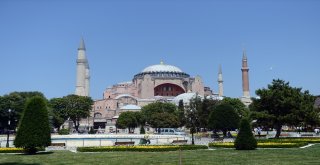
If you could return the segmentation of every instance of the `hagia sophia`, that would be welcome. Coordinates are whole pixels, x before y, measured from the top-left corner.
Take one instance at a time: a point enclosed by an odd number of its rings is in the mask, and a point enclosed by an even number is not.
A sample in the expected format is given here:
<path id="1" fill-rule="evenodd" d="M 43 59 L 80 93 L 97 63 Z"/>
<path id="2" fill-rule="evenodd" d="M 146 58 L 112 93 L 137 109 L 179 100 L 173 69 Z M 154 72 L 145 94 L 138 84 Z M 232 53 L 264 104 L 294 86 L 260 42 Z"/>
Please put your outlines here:
<path id="1" fill-rule="evenodd" d="M 223 82 L 221 65 L 219 68 L 218 79 L 218 84 L 219 88 L 218 93 L 214 93 L 211 89 L 204 84 L 200 76 L 191 76 L 176 66 L 167 64 L 162 61 L 158 64 L 152 65 L 146 67 L 140 72 L 134 75 L 131 81 L 118 83 L 106 88 L 103 92 L 103 99 L 95 100 L 93 105 L 92 114 L 93 118 L 89 120 L 88 124 L 91 125 L 94 121 L 94 127 L 105 128 L 110 125 L 110 131 L 115 120 L 121 112 L 128 111 L 139 111 L 143 106 L 157 101 L 170 102 L 178 104 L 180 100 L 183 100 L 184 104 L 188 105 L 191 98 L 198 96 L 213 99 L 223 99 Z M 86 50 L 84 41 L 82 38 L 78 49 L 77 68 L 77 81 L 75 93 L 76 95 L 85 96 L 89 96 L 89 90 L 90 74 L 89 63 L 86 57 Z M 247 58 L 245 51 L 244 50 L 242 62 L 242 77 L 243 95 L 240 99 L 244 104 L 249 105 L 251 102 L 249 91 L 249 86 Z"/>

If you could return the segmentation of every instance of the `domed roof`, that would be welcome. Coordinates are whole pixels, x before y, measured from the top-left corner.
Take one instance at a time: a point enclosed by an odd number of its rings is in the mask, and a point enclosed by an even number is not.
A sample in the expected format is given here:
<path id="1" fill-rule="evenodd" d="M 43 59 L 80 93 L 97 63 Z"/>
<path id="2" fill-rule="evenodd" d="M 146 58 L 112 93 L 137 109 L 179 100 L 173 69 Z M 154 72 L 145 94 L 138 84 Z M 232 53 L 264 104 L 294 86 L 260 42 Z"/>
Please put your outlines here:
<path id="1" fill-rule="evenodd" d="M 122 110 L 141 110 L 141 107 L 136 105 L 128 104 L 130 105 L 126 105 L 120 108 Z"/>
<path id="2" fill-rule="evenodd" d="M 142 73 L 153 72 L 171 72 L 182 73 L 183 71 L 179 68 L 175 66 L 171 65 L 164 64 L 161 60 L 160 64 L 154 65 L 149 66 L 142 70 Z"/>
<path id="3" fill-rule="evenodd" d="M 173 99 L 173 102 L 177 105 L 178 105 L 180 100 L 183 100 L 183 103 L 187 105 L 189 105 L 191 99 L 198 97 L 200 97 L 202 100 L 203 98 L 204 97 L 195 93 L 189 92 L 188 93 L 184 93 L 177 96 Z"/>

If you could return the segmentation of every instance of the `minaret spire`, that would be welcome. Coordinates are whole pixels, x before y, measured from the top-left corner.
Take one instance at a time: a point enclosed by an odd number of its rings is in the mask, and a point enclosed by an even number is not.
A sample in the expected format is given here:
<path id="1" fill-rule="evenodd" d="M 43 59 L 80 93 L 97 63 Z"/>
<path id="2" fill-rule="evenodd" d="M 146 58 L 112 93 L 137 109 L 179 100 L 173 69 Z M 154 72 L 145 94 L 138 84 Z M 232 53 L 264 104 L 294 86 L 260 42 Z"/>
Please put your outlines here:
<path id="1" fill-rule="evenodd" d="M 246 50 L 244 48 L 243 52 L 242 63 L 242 69 L 241 67 L 242 75 L 242 83 L 243 95 L 241 99 L 242 101 L 245 105 L 249 105 L 251 102 L 249 87 L 249 68 L 247 62 L 248 61 L 247 58 Z"/>
<path id="2" fill-rule="evenodd" d="M 80 41 L 80 44 L 78 50 L 86 50 L 84 41 L 83 36 Z"/>
<path id="3" fill-rule="evenodd" d="M 83 38 L 81 38 L 80 43 L 80 45 L 78 49 L 77 64 L 77 72 L 76 87 L 75 94 L 81 96 L 89 96 L 89 81 L 90 77 L 89 70 L 89 66 L 88 61 L 86 55 L 86 50 Z"/>
<path id="4" fill-rule="evenodd" d="M 222 70 L 221 65 L 219 65 L 218 81 L 219 89 L 219 95 L 218 93 L 219 97 L 223 97 L 223 85 Z"/>

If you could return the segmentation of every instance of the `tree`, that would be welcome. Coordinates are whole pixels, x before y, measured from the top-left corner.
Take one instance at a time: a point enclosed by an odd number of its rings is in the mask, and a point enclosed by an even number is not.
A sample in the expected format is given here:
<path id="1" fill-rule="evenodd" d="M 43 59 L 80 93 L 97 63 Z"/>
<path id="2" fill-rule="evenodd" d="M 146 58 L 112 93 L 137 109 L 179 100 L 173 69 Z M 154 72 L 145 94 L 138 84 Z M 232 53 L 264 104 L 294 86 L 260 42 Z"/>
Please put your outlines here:
<path id="1" fill-rule="evenodd" d="M 203 101 L 200 100 L 201 105 L 197 106 L 200 107 L 198 112 L 199 120 L 199 128 L 202 128 L 205 132 L 208 127 L 209 116 L 212 110 L 218 103 L 218 101 L 216 100 L 210 100 L 205 98 L 205 99 L 201 100 Z"/>
<path id="2" fill-rule="evenodd" d="M 226 136 L 227 131 L 238 128 L 239 122 L 239 116 L 231 105 L 225 104 L 221 104 L 217 106 L 216 106 L 210 114 L 209 119 L 209 124 L 208 124 L 210 128 L 215 130 L 219 130 L 223 131 L 223 135 Z"/>
<path id="3" fill-rule="evenodd" d="M 48 114 L 46 102 L 42 97 L 36 96 L 31 98 L 27 101 L 25 110 L 24 111 L 21 120 L 19 124 L 18 131 L 15 139 L 14 144 L 17 147 L 21 147 L 29 154 L 35 154 L 37 150 L 37 147 L 45 147 L 51 144 L 51 136 L 50 131 Z"/>
<path id="4" fill-rule="evenodd" d="M 61 116 L 65 118 L 68 118 L 73 121 L 75 128 L 76 131 L 79 131 L 80 120 L 89 116 L 90 116 L 90 111 L 92 108 L 93 101 L 90 97 L 74 95 L 63 96 L 62 100 L 58 100 L 60 101 L 58 102 L 62 104 L 58 106 L 54 106 L 53 112 L 54 111 L 59 113 L 57 113 L 58 115 L 56 116 L 60 116 L 60 114 L 62 114 Z"/>
<path id="5" fill-rule="evenodd" d="M 143 107 L 142 108 L 141 112 L 146 122 L 152 126 L 154 128 L 158 128 L 173 127 L 175 128 L 179 126 L 178 112 L 175 104 L 169 103 L 156 102 L 147 105 Z"/>
<path id="6" fill-rule="evenodd" d="M 139 124 L 136 113 L 137 113 L 139 112 L 135 112 L 127 111 L 128 112 L 124 112 L 120 114 L 118 120 L 117 118 L 116 126 L 117 128 L 124 129 L 128 128 L 129 129 L 129 133 L 134 131 L 133 130 L 139 125 Z"/>
<path id="7" fill-rule="evenodd" d="M 236 111 L 241 118 L 244 117 L 249 117 L 249 112 L 250 112 L 248 108 L 246 108 L 246 106 L 242 103 L 240 99 L 236 98 L 225 97 L 225 98 L 220 102 L 224 104 L 228 104 L 232 106 Z"/>
<path id="8" fill-rule="evenodd" d="M 304 91 L 300 88 L 291 87 L 288 82 L 279 79 L 277 80 L 273 80 L 272 84 L 268 85 L 268 88 L 258 89 L 255 93 L 260 97 L 257 99 L 253 99 L 253 102 L 250 108 L 254 111 L 253 117 L 256 118 L 258 123 L 270 125 L 276 129 L 276 133 L 275 138 L 279 138 L 281 131 L 282 126 L 286 124 L 286 125 L 297 126 L 302 122 L 315 124 L 319 121 L 319 117 L 318 112 L 314 109 L 313 105 L 315 100 L 314 96 L 310 95 L 308 91 Z"/>
<path id="9" fill-rule="evenodd" d="M 190 100 L 190 102 L 189 106 L 186 107 L 186 127 L 190 129 L 190 132 L 192 136 L 192 145 L 194 145 L 194 134 L 198 129 L 200 125 L 199 118 L 199 112 L 201 108 L 201 98 L 197 96 L 197 97 L 194 98 Z"/>
<path id="10" fill-rule="evenodd" d="M 178 113 L 179 123 L 179 127 L 183 127 L 185 125 L 186 121 L 185 112 L 183 100 L 180 100 L 178 106 Z"/>
<path id="11" fill-rule="evenodd" d="M 58 132 L 59 131 L 61 126 L 68 118 L 67 112 L 66 109 L 67 102 L 66 104 L 66 99 L 62 98 L 52 98 L 49 102 L 49 110 L 52 121 L 52 124 L 54 128 L 58 128 Z"/>
<path id="12" fill-rule="evenodd" d="M 237 150 L 253 150 L 257 148 L 257 142 L 253 135 L 251 127 L 248 119 L 246 118 L 242 118 L 244 119 L 241 119 L 239 132 L 235 141 L 234 145 Z"/>
<path id="13" fill-rule="evenodd" d="M 38 96 L 44 98 L 46 102 L 46 100 L 45 96 L 40 92 L 13 92 L 0 98 L 0 129 L 2 128 L 6 128 L 8 123 L 8 115 L 9 117 L 8 109 L 11 109 L 12 111 L 10 115 L 11 122 L 10 127 L 11 125 L 11 129 L 15 129 L 21 117 L 23 110 L 24 110 L 27 99 L 32 97 L 34 96 Z"/>

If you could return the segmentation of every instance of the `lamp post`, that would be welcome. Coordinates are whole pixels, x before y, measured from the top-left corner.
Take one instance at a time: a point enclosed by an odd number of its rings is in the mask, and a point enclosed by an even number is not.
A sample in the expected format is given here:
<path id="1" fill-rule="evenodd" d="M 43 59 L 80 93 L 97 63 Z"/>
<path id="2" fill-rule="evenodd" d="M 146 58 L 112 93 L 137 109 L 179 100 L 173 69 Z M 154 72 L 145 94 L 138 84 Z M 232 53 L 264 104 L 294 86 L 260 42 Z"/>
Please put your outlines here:
<path id="1" fill-rule="evenodd" d="M 9 113 L 8 118 L 8 122 L 7 135 L 7 140 L 6 147 L 9 148 L 9 141 L 10 127 L 10 123 L 11 125 L 10 120 L 11 109 L 8 110 Z"/>

